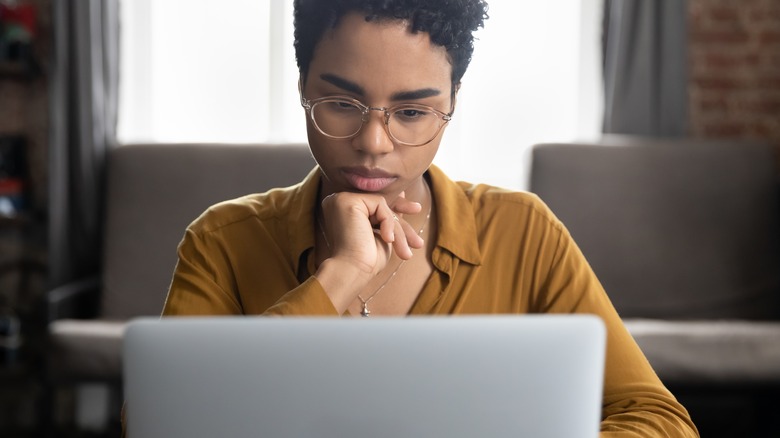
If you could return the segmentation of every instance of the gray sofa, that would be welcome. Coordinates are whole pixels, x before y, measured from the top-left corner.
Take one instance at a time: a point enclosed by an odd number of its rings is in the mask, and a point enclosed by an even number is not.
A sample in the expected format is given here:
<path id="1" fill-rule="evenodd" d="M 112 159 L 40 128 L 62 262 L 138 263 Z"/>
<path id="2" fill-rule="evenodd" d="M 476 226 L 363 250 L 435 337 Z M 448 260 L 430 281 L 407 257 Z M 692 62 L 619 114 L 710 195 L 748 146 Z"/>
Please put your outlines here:
<path id="1" fill-rule="evenodd" d="M 719 394 L 740 392 L 756 396 L 746 403 L 761 404 L 769 400 L 776 410 L 780 393 L 780 193 L 777 150 L 767 144 L 748 142 L 654 139 L 616 135 L 592 144 L 543 144 L 533 147 L 530 190 L 539 195 L 570 230 L 628 327 L 660 377 L 669 386 L 685 394 L 700 394 L 702 399 L 715 399 Z M 760 437 L 768 427 L 780 428 L 777 424 L 756 426 Z M 733 436 L 754 436 L 743 427 Z M 725 419 L 723 424 L 712 429 L 727 429 L 731 420 Z M 755 406 L 746 408 L 748 416 L 756 415 Z M 715 403 L 734 403 L 733 397 Z M 733 411 L 727 417 L 737 418 Z"/>
<path id="2" fill-rule="evenodd" d="M 160 315 L 177 258 L 176 249 L 187 225 L 212 204 L 224 200 L 299 182 L 315 165 L 306 145 L 249 145 L 193 144 L 163 145 L 123 145 L 110 151 L 108 158 L 102 262 L 103 270 L 99 276 L 59 287 L 48 294 L 49 342 L 46 376 L 51 390 L 94 382 L 104 383 L 119 390 L 121 377 L 121 342 L 126 322 L 133 317 Z M 48 404 L 53 406 L 56 394 L 49 394 Z M 50 417 L 55 413 L 47 412 L 45 416 Z"/>
<path id="3" fill-rule="evenodd" d="M 531 186 L 566 223 L 593 266 L 628 325 L 663 380 L 673 385 L 777 387 L 780 382 L 780 293 L 778 193 L 774 156 L 766 145 L 743 145 L 739 150 L 728 144 L 654 142 L 632 139 L 625 145 L 543 145 L 534 149 Z M 102 275 L 58 288 L 49 294 L 49 342 L 48 378 L 51 387 L 104 381 L 119 389 L 121 374 L 120 346 L 126 320 L 136 316 L 159 315 L 176 260 L 175 249 L 188 223 L 214 202 L 299 181 L 315 165 L 305 145 L 127 145 L 111 151 L 108 162 Z"/>

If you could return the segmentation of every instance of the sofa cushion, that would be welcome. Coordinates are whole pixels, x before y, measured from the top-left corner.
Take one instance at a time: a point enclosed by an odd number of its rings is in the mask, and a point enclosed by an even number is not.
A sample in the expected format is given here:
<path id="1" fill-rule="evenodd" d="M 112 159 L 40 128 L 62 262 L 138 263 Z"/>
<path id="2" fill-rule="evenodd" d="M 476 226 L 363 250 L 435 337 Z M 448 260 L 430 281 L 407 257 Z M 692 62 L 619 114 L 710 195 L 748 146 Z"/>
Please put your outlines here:
<path id="1" fill-rule="evenodd" d="M 756 322 L 725 320 L 715 321 L 667 321 L 643 319 L 626 319 L 626 326 L 663 382 L 689 385 L 706 384 L 780 384 L 780 322 Z"/>
<path id="2" fill-rule="evenodd" d="M 533 151 L 531 189 L 545 201 L 568 228 L 601 281 L 621 316 L 666 319 L 780 319 L 780 219 L 776 153 L 771 146 L 763 143 L 690 140 L 664 140 L 621 137 L 609 141 L 613 144 L 538 144 Z"/>
<path id="3" fill-rule="evenodd" d="M 315 164 L 307 146 L 302 144 L 274 145 L 179 144 L 127 145 L 111 150 L 108 161 L 103 266 L 102 317 L 109 319 L 124 319 L 136 316 L 153 316 L 161 313 L 177 258 L 176 250 L 187 226 L 212 204 L 252 193 L 263 192 L 272 188 L 292 185 L 302 180 Z"/>
<path id="4" fill-rule="evenodd" d="M 48 373 L 53 379 L 80 380 L 111 380 L 118 381 L 121 377 L 121 358 L 122 340 L 126 326 L 125 322 L 101 320 L 68 320 L 64 319 L 53 322 L 50 326 Z"/>

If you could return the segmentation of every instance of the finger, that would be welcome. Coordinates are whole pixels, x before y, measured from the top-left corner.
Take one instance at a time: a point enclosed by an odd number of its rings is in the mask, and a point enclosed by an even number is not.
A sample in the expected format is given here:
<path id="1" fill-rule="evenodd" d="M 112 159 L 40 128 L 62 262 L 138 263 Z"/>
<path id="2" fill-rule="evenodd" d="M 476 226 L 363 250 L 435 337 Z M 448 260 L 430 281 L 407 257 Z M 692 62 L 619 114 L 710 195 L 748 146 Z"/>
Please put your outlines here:
<path id="1" fill-rule="evenodd" d="M 402 195 L 397 198 L 393 204 L 392 209 L 397 213 L 401 215 L 406 214 L 415 214 L 419 213 L 422 209 L 422 205 L 420 203 L 408 200 L 404 197 L 402 192 Z"/>
<path id="2" fill-rule="evenodd" d="M 382 252 L 384 256 L 385 262 L 391 257 L 394 243 L 389 243 L 384 240 L 381 235 L 381 231 L 379 229 L 375 229 L 374 232 L 378 251 Z"/>
<path id="3" fill-rule="evenodd" d="M 407 237 L 404 232 L 400 232 L 396 234 L 399 238 L 392 244 L 393 250 L 398 257 L 403 260 L 409 260 L 413 255 L 412 249 L 409 244 Z M 403 225 L 399 223 L 399 227 L 403 227 Z"/>
<path id="4" fill-rule="evenodd" d="M 424 247 L 425 242 L 417 230 L 409 223 L 404 220 L 400 220 L 398 224 L 399 229 L 396 232 L 396 239 L 393 243 L 393 251 L 402 259 L 407 260 L 413 256 L 413 249 L 419 249 Z"/>
<path id="5" fill-rule="evenodd" d="M 394 211 L 385 203 L 380 203 L 377 209 L 375 217 L 378 222 L 380 233 L 380 237 L 387 243 L 392 243 L 396 241 L 396 230 L 397 225 L 400 221 L 400 219 Z M 399 231 L 403 231 L 400 228 Z"/>
<path id="6" fill-rule="evenodd" d="M 402 220 L 400 224 L 402 228 L 401 232 L 405 239 L 409 247 L 417 249 L 424 247 L 424 240 L 421 236 L 418 230 L 414 228 L 410 223 Z"/>

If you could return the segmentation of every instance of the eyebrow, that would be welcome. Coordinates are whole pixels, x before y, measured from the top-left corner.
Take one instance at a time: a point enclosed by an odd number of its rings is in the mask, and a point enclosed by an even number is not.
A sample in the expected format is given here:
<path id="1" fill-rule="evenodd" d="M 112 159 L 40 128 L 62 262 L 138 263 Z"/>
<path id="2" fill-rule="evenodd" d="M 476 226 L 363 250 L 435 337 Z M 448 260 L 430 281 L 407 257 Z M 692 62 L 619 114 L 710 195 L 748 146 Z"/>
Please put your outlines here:
<path id="1" fill-rule="evenodd" d="M 332 84 L 349 92 L 363 96 L 365 95 L 365 91 L 362 87 L 355 83 L 339 76 L 329 73 L 325 73 L 320 75 L 321 79 Z"/>
<path id="2" fill-rule="evenodd" d="M 338 87 L 349 92 L 362 96 L 365 96 L 365 90 L 359 85 L 351 81 L 331 73 L 325 73 L 320 75 L 321 79 Z M 436 96 L 441 94 L 440 90 L 433 88 L 422 88 L 422 89 L 407 91 L 402 91 L 394 93 L 390 98 L 392 101 L 413 100 Z"/>

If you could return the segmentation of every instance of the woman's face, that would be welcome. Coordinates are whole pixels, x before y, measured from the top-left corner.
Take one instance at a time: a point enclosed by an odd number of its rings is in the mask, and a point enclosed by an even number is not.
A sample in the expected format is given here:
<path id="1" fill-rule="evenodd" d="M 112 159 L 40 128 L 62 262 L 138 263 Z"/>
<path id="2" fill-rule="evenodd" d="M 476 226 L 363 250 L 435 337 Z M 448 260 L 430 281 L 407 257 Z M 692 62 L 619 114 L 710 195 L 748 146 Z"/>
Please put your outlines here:
<path id="1" fill-rule="evenodd" d="M 451 70 L 445 48 L 431 44 L 427 33 L 410 34 L 406 23 L 400 20 L 367 22 L 360 14 L 350 14 L 343 17 L 336 28 L 326 32 L 316 47 L 302 91 L 303 97 L 311 100 L 328 96 L 346 96 L 356 99 L 369 107 L 390 107 L 403 103 L 423 104 L 448 114 L 451 110 Z M 369 118 L 356 136 L 346 139 L 332 139 L 321 134 L 307 115 L 308 138 L 311 150 L 324 175 L 322 196 L 342 191 L 378 193 L 391 201 L 403 191 L 416 192 L 422 189 L 420 177 L 430 165 L 439 147 L 443 130 L 430 142 L 422 146 L 412 147 L 394 143 L 386 131 L 383 111 L 369 111 Z"/>

